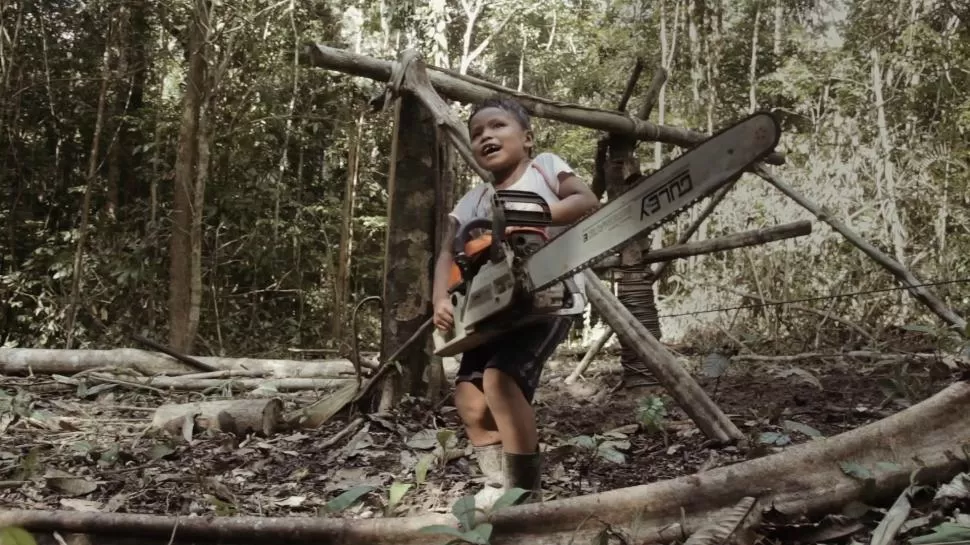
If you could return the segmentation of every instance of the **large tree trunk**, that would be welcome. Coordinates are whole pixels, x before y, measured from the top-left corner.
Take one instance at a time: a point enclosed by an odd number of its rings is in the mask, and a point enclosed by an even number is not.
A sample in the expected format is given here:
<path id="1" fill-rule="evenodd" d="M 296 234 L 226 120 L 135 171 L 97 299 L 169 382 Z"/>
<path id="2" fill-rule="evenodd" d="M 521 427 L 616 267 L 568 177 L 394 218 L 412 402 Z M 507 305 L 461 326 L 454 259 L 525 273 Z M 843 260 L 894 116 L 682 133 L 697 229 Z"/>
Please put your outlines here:
<path id="1" fill-rule="evenodd" d="M 790 447 L 779 453 L 675 479 L 594 494 L 500 509 L 490 515 L 492 545 L 518 544 L 545 545 L 568 543 L 592 543 L 608 524 L 613 530 L 636 531 L 636 544 L 673 543 L 722 517 L 744 498 L 758 497 L 760 509 L 773 509 L 782 516 L 818 518 L 857 500 L 874 506 L 891 500 L 914 481 L 927 484 L 951 478 L 965 468 L 961 453 L 970 436 L 970 383 L 960 381 L 922 402 L 888 418 L 836 436 Z M 296 543 L 411 545 L 446 542 L 446 535 L 431 536 L 419 529 L 437 523 L 457 528 L 457 520 L 451 514 L 433 514 L 402 518 L 363 519 L 315 517 L 198 517 L 190 518 L 116 513 L 8 510 L 0 513 L 0 527 L 19 526 L 31 531 L 62 531 L 168 539 L 175 533 L 174 544 L 195 541 L 254 542 L 271 538 Z M 848 475 L 842 467 L 849 462 L 870 471 L 873 479 L 865 480 Z M 484 522 L 484 515 L 478 515 L 476 523 Z"/>
<path id="2" fill-rule="evenodd" d="M 688 6 L 687 19 L 688 37 L 690 58 L 691 92 L 692 102 L 689 110 L 692 118 L 701 105 L 700 86 L 703 76 L 703 70 L 700 57 L 701 47 L 698 22 L 703 16 L 703 6 L 700 0 L 688 0 Z"/>
<path id="3" fill-rule="evenodd" d="M 675 0 L 674 14 L 672 24 L 672 35 L 670 39 L 667 38 L 667 5 L 666 0 L 660 0 L 660 22 L 661 58 L 662 66 L 666 72 L 668 80 L 670 78 L 672 63 L 675 53 L 680 22 L 681 6 L 684 0 Z M 658 125 L 664 126 L 666 114 L 666 85 L 662 85 L 659 90 L 657 101 L 658 116 L 657 121 Z M 660 169 L 663 163 L 663 141 L 657 140 L 654 145 L 654 169 Z"/>
<path id="4" fill-rule="evenodd" d="M 877 163 L 875 171 L 876 184 L 879 191 L 879 206 L 884 210 L 882 214 L 893 245 L 896 260 L 901 264 L 905 265 L 905 248 L 908 235 L 903 221 L 896 204 L 898 200 L 896 189 L 896 179 L 893 158 L 894 144 L 887 121 L 883 87 L 884 80 L 882 63 L 878 50 L 874 47 L 870 53 L 872 61 L 872 85 L 879 144 L 882 154 L 882 160 Z"/>
<path id="5" fill-rule="evenodd" d="M 405 93 L 398 101 L 395 128 L 396 153 L 392 158 L 394 165 L 388 186 L 388 216 L 385 254 L 381 358 L 382 362 L 417 331 L 431 315 L 431 280 L 427 270 L 434 254 L 435 206 L 434 174 L 435 131 L 431 115 L 411 93 Z M 386 379 L 382 407 L 395 404 L 403 393 L 423 394 L 422 375 L 431 358 L 425 342 L 416 342 L 399 357 L 403 374 L 392 374 Z"/>
<path id="6" fill-rule="evenodd" d="M 448 137 L 444 130 L 439 128 L 436 132 L 436 149 L 434 165 L 435 216 L 434 251 L 433 259 L 428 265 L 428 274 L 431 279 L 434 274 L 434 266 L 446 235 L 449 215 L 454 205 L 456 191 L 455 187 L 457 178 L 454 168 L 455 164 L 455 152 L 448 142 Z M 446 377 L 443 358 L 434 354 L 434 345 L 433 340 L 429 334 L 426 348 L 431 355 L 430 367 L 428 373 L 428 396 L 433 402 L 437 402 L 446 391 Z"/>
<path id="7" fill-rule="evenodd" d="M 197 239 L 194 232 L 201 219 L 202 210 L 193 206 L 198 198 L 197 177 L 200 133 L 199 121 L 207 86 L 206 31 L 205 10 L 202 0 L 196 0 L 196 7 L 189 25 L 188 52 L 189 62 L 182 105 L 182 115 L 175 168 L 172 228 L 169 251 L 170 266 L 169 323 L 169 346 L 180 352 L 191 352 L 198 325 L 198 312 L 196 286 L 201 286 L 201 280 L 194 277 L 201 270 L 194 262 L 195 257 L 194 246 Z"/>
<path id="8" fill-rule="evenodd" d="M 618 268 L 617 298 L 640 322 L 650 333 L 659 339 L 661 335 L 657 310 L 655 304 L 653 283 L 655 279 L 651 268 L 638 260 L 641 249 L 648 249 L 653 237 L 649 237 L 621 252 L 621 264 Z M 640 165 L 635 155 L 637 141 L 627 136 L 611 135 L 607 140 L 605 176 L 608 198 L 614 199 L 628 188 L 628 180 L 641 173 Z M 634 349 L 621 339 L 621 361 L 624 387 L 635 390 L 639 387 L 656 384 L 645 363 L 640 360 Z M 664 87 L 667 75 L 664 69 L 660 68 L 655 75 L 637 115 L 641 119 L 648 118 L 660 91 Z"/>

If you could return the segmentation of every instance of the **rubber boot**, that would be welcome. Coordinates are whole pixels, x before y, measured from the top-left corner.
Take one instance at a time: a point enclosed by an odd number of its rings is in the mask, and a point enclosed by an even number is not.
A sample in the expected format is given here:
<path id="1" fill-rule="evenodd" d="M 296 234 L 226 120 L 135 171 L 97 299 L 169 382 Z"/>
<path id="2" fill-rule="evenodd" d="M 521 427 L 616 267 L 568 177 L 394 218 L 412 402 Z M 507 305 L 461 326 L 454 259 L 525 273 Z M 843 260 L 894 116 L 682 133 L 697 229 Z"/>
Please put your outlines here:
<path id="1" fill-rule="evenodd" d="M 531 492 L 524 495 L 517 503 L 528 503 L 541 502 L 542 498 L 541 479 L 542 463 L 541 465 L 542 455 L 538 450 L 532 454 L 524 454 L 504 453 L 506 484 L 507 488 L 521 488 Z"/>
<path id="2" fill-rule="evenodd" d="M 473 447 L 478 465 L 484 476 L 484 487 L 475 496 L 475 508 L 489 509 L 506 491 L 503 461 L 503 452 L 501 443 L 480 447 Z"/>

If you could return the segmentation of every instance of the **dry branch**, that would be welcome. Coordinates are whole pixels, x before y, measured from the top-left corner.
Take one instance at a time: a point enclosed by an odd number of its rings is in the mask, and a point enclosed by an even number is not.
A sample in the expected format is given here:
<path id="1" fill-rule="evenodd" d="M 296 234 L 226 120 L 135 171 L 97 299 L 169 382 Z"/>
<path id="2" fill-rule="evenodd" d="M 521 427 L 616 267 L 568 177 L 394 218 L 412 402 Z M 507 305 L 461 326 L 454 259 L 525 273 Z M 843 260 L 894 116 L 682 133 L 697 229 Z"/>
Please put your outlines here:
<path id="1" fill-rule="evenodd" d="M 650 85 L 639 110 L 636 117 L 645 121 L 649 116 L 655 105 L 661 90 L 667 79 L 668 75 L 667 70 L 661 66 L 656 69 Z"/>
<path id="2" fill-rule="evenodd" d="M 791 309 L 814 314 L 843 324 L 859 333 L 874 343 L 878 344 L 878 340 L 870 333 L 860 326 L 844 318 L 838 316 L 834 314 L 794 303 L 784 303 L 787 307 Z M 719 286 L 711 284 L 703 284 L 719 289 L 730 292 L 745 298 L 758 300 L 767 305 L 778 305 L 783 303 L 780 301 L 764 297 L 760 295 L 747 293 L 725 286 Z"/>
<path id="3" fill-rule="evenodd" d="M 966 321 L 951 310 L 948 306 L 925 287 L 915 287 L 923 284 L 914 275 L 901 264 L 868 242 L 837 219 L 828 214 L 777 177 L 762 165 L 757 165 L 754 170 L 758 175 L 821 220 L 828 224 L 864 253 L 889 272 L 904 285 L 908 287 L 907 291 L 915 298 L 946 322 L 955 327 L 961 335 L 965 335 Z"/>
<path id="4" fill-rule="evenodd" d="M 811 222 L 807 220 L 798 221 L 768 228 L 752 230 L 698 242 L 674 245 L 645 253 L 641 257 L 639 263 L 644 264 L 662 262 L 745 247 L 765 244 L 770 242 L 803 236 L 811 233 Z M 620 266 L 620 256 L 612 256 L 596 264 L 595 269 L 602 269 Z"/>
<path id="5" fill-rule="evenodd" d="M 833 437 L 797 445 L 776 454 L 670 480 L 578 497 L 501 509 L 492 514 L 492 544 L 558 545 L 566 542 L 589 543 L 601 530 L 601 524 L 588 524 L 577 530 L 582 520 L 593 517 L 616 528 L 638 527 L 635 544 L 670 543 L 723 518 L 745 497 L 757 498 L 760 504 L 790 517 L 817 517 L 836 511 L 854 499 L 873 504 L 891 500 L 910 484 L 911 475 L 918 484 L 953 478 L 967 463 L 959 457 L 970 440 L 970 383 L 961 380 L 926 400 L 885 419 Z M 0 513 L 0 527 L 19 526 L 32 531 L 60 531 L 113 535 L 138 535 L 146 539 L 172 536 L 173 526 L 178 525 L 176 540 L 258 542 L 270 539 L 293 543 L 305 543 L 397 545 L 442 544 L 451 538 L 417 532 L 432 523 L 458 527 L 454 516 L 437 514 L 414 517 L 359 520 L 315 517 L 175 517 L 118 513 L 9 510 Z M 840 466 L 851 462 L 872 472 L 872 479 L 863 481 L 847 474 Z"/>
<path id="6" fill-rule="evenodd" d="M 705 220 L 712 214 L 715 209 L 737 182 L 737 178 L 730 181 L 717 191 L 702 211 L 698 215 L 692 224 L 683 232 L 678 240 L 678 244 L 686 244 L 693 235 L 700 227 Z M 661 262 L 653 271 L 653 276 L 660 279 L 670 262 Z"/>
<path id="7" fill-rule="evenodd" d="M 638 82 L 643 69 L 644 61 L 642 57 L 638 57 L 632 72 L 628 79 L 627 83 L 618 105 L 617 110 L 621 112 L 625 111 L 628 103 L 633 93 Z M 641 118 L 646 118 L 646 116 L 638 116 Z"/>
<path id="8" fill-rule="evenodd" d="M 131 338 L 136 341 L 145 345 L 199 370 L 209 372 L 216 371 L 217 369 L 193 357 L 182 354 L 179 352 L 138 334 L 132 334 Z"/>
<path id="9" fill-rule="evenodd" d="M 200 428 L 222 431 L 240 436 L 255 432 L 267 436 L 274 434 L 281 427 L 283 405 L 281 400 L 274 398 L 262 399 L 237 399 L 181 404 L 168 404 L 160 406 L 154 414 L 151 426 L 157 429 L 163 429 L 176 436 L 180 435 L 184 420 L 192 417 L 196 426 Z"/>
<path id="10" fill-rule="evenodd" d="M 564 380 L 565 384 L 574 384 L 582 374 L 588 367 L 597 354 L 609 340 L 613 336 L 614 332 L 610 329 L 604 331 L 596 340 L 586 353 L 583 358 L 572 373 Z"/>
<path id="11" fill-rule="evenodd" d="M 476 103 L 493 96 L 502 95 L 515 98 L 534 116 L 604 131 L 614 134 L 629 135 L 641 140 L 656 141 L 686 147 L 691 147 L 711 136 L 699 131 L 655 124 L 626 114 L 545 99 L 525 94 L 482 80 L 429 66 L 428 76 L 436 91 L 445 97 L 467 103 Z M 394 63 L 318 44 L 311 44 L 304 50 L 304 58 L 310 65 L 385 82 L 391 80 Z M 784 157 L 776 152 L 766 157 L 766 162 L 773 164 L 784 164 Z"/>
<path id="12" fill-rule="evenodd" d="M 135 369 L 147 374 L 160 374 L 177 375 L 196 374 L 197 370 L 164 355 L 137 349 L 124 348 L 105 350 L 71 350 L 16 348 L 0 348 L 0 373 L 10 375 L 37 373 L 46 374 L 72 374 L 87 370 L 108 367 L 119 369 Z M 345 373 L 354 374 L 354 366 L 346 359 L 304 361 L 240 358 L 200 357 L 195 358 L 219 370 L 259 371 L 278 378 L 308 378 Z"/>
<path id="13" fill-rule="evenodd" d="M 341 431 L 329 438 L 319 444 L 315 445 L 315 449 L 320 452 L 325 451 L 353 433 L 364 423 L 364 417 L 358 417 L 347 425 Z"/>
<path id="14" fill-rule="evenodd" d="M 646 330 L 644 326 L 605 288 L 593 272 L 587 268 L 583 273 L 586 283 L 586 291 L 591 304 L 622 340 L 633 349 L 638 357 L 709 439 L 722 444 L 743 439 L 743 434 L 718 407 L 668 350 Z"/>

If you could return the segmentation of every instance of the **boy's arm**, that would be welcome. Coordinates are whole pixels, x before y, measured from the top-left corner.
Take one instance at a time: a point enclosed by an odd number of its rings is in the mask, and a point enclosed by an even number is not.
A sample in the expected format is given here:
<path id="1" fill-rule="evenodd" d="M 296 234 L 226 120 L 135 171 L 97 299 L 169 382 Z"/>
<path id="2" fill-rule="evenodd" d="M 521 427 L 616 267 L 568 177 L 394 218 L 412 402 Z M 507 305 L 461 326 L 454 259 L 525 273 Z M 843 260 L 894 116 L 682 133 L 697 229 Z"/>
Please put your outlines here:
<path id="1" fill-rule="evenodd" d="M 436 305 L 438 301 L 444 298 L 448 298 L 449 279 L 453 262 L 452 248 L 453 242 L 457 229 L 457 220 L 453 217 L 449 216 L 445 235 L 443 239 L 438 258 L 436 262 L 433 285 L 432 303 Z"/>
<path id="2" fill-rule="evenodd" d="M 589 187 L 581 179 L 571 172 L 560 172 L 559 177 L 559 202 L 549 204 L 553 225 L 565 225 L 571 223 L 599 205 L 599 201 Z"/>

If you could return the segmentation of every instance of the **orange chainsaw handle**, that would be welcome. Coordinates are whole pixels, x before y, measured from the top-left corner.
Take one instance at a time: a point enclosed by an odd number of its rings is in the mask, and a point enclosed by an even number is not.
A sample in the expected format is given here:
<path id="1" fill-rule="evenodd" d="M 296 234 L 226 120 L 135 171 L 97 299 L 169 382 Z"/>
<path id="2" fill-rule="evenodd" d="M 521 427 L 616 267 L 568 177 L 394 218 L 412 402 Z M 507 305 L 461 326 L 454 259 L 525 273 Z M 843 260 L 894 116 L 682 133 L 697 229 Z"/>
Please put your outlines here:
<path id="1" fill-rule="evenodd" d="M 456 248 L 461 248 L 463 255 L 469 259 L 474 259 L 483 252 L 489 249 L 492 243 L 492 237 L 491 233 L 487 233 L 478 237 L 465 241 L 463 246 L 459 246 L 461 240 L 456 240 Z M 462 282 L 461 271 L 457 264 L 453 263 L 451 268 L 448 285 L 450 290 Z M 507 239 L 510 234 L 525 231 L 539 233 L 545 237 L 547 233 L 544 229 L 535 227 L 507 227 L 505 231 Z M 470 229 L 462 231 L 467 233 Z"/>

